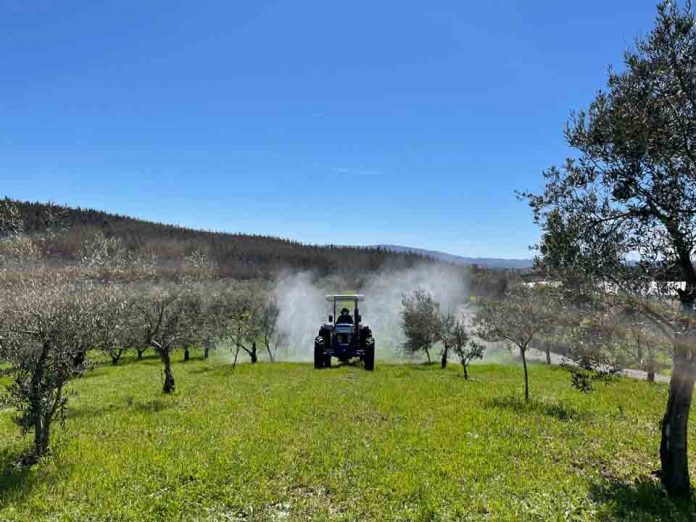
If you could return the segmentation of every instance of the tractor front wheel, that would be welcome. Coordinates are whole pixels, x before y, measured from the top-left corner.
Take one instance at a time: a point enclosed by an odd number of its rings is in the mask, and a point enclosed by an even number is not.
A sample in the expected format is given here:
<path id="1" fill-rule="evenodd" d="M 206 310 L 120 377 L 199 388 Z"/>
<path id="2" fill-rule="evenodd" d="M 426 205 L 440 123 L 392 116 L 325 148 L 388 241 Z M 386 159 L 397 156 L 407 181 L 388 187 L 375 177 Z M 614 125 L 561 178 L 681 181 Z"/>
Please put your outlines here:
<path id="1" fill-rule="evenodd" d="M 367 343 L 365 350 L 364 359 L 364 366 L 366 370 L 370 371 L 374 371 L 375 357 L 375 346 L 374 341 Z"/>
<path id="2" fill-rule="evenodd" d="M 324 367 L 324 359 L 323 346 L 315 341 L 314 348 L 314 369 L 320 369 Z"/>

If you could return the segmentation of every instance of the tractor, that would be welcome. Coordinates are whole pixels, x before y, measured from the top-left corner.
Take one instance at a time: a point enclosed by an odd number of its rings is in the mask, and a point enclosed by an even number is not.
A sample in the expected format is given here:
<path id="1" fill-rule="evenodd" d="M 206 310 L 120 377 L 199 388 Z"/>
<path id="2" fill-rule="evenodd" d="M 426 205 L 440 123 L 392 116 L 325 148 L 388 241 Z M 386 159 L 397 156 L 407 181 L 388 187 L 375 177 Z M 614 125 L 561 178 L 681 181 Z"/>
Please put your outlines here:
<path id="1" fill-rule="evenodd" d="M 326 295 L 326 300 L 332 304 L 333 313 L 328 316 L 328 322 L 322 325 L 314 343 L 314 368 L 331 368 L 332 356 L 336 358 L 343 363 L 347 363 L 354 359 L 363 361 L 365 370 L 374 371 L 375 353 L 375 343 L 370 327 L 361 323 L 361 316 L 357 304 L 364 299 L 364 295 L 356 294 Z M 352 305 L 353 316 L 350 315 L 349 305 Z M 341 306 L 341 314 L 336 316 Z"/>

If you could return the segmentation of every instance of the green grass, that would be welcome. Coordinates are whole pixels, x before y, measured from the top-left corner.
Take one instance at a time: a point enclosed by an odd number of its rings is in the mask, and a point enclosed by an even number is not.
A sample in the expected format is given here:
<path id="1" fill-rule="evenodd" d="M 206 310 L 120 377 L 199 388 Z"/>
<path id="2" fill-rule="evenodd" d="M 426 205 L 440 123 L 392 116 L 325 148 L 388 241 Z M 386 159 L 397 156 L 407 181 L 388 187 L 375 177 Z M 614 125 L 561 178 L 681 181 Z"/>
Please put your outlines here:
<path id="1" fill-rule="evenodd" d="M 522 370 L 516 366 L 477 365 L 472 368 L 472 381 L 464 382 L 457 367 L 380 365 L 373 374 L 353 366 L 317 371 L 305 364 L 266 363 L 239 366 L 235 371 L 221 359 L 176 363 L 177 392 L 172 396 L 161 395 L 161 369 L 158 360 L 128 361 L 117 367 L 101 366 L 74 383 L 66 426 L 54 428 L 53 455 L 27 471 L 12 465 L 31 441 L 19 437 L 9 409 L 0 410 L 0 520 L 463 520 L 694 520 L 694 507 L 669 503 L 651 472 L 658 469 L 659 419 L 666 400 L 666 387 L 623 379 L 586 396 L 570 388 L 565 371 L 532 364 L 530 375 L 533 401 L 528 405 L 522 401 Z"/>

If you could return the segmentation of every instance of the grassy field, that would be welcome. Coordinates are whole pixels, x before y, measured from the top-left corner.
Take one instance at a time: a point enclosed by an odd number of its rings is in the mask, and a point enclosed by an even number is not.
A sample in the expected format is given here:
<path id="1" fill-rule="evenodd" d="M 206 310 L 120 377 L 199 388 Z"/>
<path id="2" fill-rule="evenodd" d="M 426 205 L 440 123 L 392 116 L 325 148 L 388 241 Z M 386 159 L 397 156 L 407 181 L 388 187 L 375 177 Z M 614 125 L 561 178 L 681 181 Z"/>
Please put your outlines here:
<path id="1" fill-rule="evenodd" d="M 522 403 L 522 371 L 516 366 L 477 365 L 472 368 L 472 381 L 463 382 L 458 366 L 444 372 L 434 366 L 379 365 L 373 374 L 353 366 L 317 371 L 305 364 L 265 363 L 239 366 L 235 371 L 221 359 L 176 363 L 177 391 L 174 396 L 162 396 L 160 362 L 153 358 L 139 362 L 128 360 L 118 367 L 100 366 L 73 384 L 69 415 L 63 428 L 54 429 L 53 455 L 27 471 L 13 464 L 31 440 L 20 438 L 9 409 L 0 409 L 0 520 L 467 520 L 694 520 L 696 512 L 690 505 L 675 505 L 667 501 L 651 473 L 658 468 L 658 423 L 666 398 L 666 387 L 623 379 L 588 396 L 571 389 L 564 370 L 532 364 L 530 374 L 533 402 Z"/>

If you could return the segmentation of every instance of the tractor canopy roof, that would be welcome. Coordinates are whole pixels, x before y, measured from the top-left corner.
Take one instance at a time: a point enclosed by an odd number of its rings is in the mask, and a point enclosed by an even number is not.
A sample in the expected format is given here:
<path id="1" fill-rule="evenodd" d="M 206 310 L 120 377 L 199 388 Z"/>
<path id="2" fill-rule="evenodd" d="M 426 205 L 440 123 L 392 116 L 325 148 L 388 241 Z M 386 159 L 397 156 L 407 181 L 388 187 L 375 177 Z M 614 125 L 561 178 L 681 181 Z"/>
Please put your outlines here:
<path id="1" fill-rule="evenodd" d="M 326 300 L 331 302 L 352 301 L 358 302 L 364 300 L 364 294 L 334 294 L 332 295 L 326 295 Z"/>

